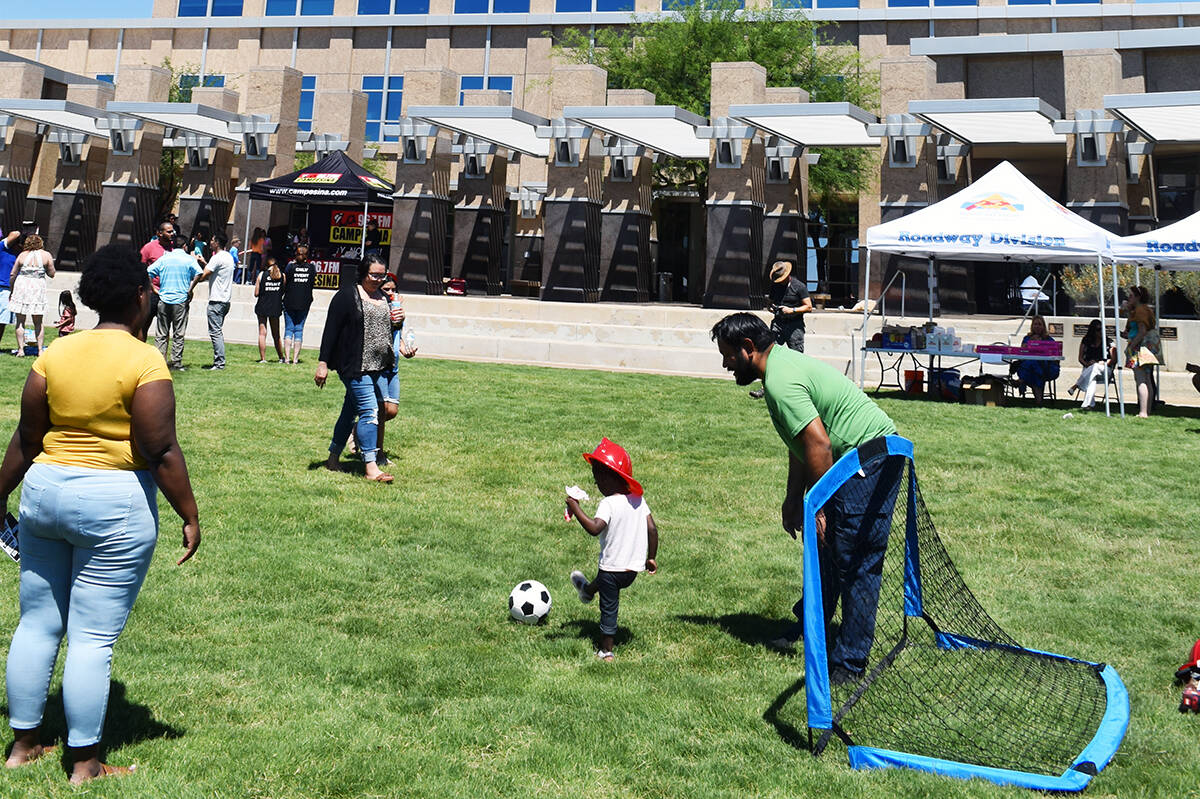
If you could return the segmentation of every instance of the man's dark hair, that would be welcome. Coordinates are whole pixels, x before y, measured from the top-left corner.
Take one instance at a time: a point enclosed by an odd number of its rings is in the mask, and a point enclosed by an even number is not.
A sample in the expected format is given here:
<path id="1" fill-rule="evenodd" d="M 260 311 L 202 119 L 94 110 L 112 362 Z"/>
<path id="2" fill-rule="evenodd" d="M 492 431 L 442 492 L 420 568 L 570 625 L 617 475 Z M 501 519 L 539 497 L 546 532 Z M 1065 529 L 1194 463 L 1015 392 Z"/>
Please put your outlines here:
<path id="1" fill-rule="evenodd" d="M 136 300 L 137 288 L 149 286 L 149 277 L 137 251 L 125 245 L 111 244 L 100 248 L 84 262 L 78 290 L 79 299 L 86 305 L 96 311 L 102 319 L 123 316 Z"/>
<path id="2" fill-rule="evenodd" d="M 766 323 L 753 314 L 746 312 L 739 312 L 728 315 L 715 324 L 712 329 L 711 334 L 714 341 L 722 342 L 731 347 L 740 348 L 743 340 L 748 339 L 753 343 L 756 351 L 763 352 L 774 342 L 774 337 Z"/>
<path id="3" fill-rule="evenodd" d="M 210 239 L 216 242 L 221 249 L 225 249 L 227 247 L 228 237 L 222 232 L 218 231 L 214 231 L 211 235 Z"/>
<path id="4" fill-rule="evenodd" d="M 188 243 L 187 239 L 183 235 L 176 232 L 173 242 L 175 247 L 181 249 L 186 249 Z"/>

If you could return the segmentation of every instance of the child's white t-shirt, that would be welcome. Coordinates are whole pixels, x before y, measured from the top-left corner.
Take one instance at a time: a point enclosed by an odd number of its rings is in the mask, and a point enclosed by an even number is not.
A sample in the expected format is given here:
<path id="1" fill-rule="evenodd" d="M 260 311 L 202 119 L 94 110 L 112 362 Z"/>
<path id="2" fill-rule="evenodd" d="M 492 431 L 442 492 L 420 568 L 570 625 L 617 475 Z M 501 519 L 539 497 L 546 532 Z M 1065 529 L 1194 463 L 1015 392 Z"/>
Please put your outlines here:
<path id="1" fill-rule="evenodd" d="M 606 571 L 644 571 L 648 548 L 648 521 L 650 511 L 644 497 L 624 494 L 607 495 L 599 504 L 594 518 L 606 521 L 606 527 L 599 537 L 600 541 L 599 569 Z"/>

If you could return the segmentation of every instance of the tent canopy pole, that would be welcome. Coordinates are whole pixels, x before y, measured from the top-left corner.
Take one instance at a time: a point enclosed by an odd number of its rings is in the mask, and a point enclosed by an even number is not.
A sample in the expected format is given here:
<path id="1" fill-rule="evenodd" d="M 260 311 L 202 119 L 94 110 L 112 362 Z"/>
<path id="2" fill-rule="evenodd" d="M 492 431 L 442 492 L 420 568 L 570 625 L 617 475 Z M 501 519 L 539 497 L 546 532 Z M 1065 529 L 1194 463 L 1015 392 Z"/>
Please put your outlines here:
<path id="1" fill-rule="evenodd" d="M 360 261 L 365 257 L 365 240 L 369 209 L 369 200 L 364 203 L 364 211 L 362 229 L 360 247 Z"/>
<path id="2" fill-rule="evenodd" d="M 1115 338 L 1119 341 L 1121 336 L 1120 325 L 1120 315 L 1117 280 L 1117 267 L 1114 261 L 1111 266 L 1112 287 L 1114 318 L 1114 330 Z M 1118 347 L 1117 371 L 1118 377 L 1116 381 L 1117 395 L 1121 418 L 1125 418 L 1125 408 L 1123 398 L 1123 392 L 1119 375 L 1123 355 Z"/>

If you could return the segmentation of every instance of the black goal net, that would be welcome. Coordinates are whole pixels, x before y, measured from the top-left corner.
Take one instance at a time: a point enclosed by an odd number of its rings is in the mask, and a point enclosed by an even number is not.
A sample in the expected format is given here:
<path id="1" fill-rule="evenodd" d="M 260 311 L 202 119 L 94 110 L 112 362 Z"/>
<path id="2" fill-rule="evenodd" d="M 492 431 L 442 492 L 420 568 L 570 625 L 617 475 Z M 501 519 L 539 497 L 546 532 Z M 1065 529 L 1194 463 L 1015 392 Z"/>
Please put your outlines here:
<path id="1" fill-rule="evenodd" d="M 860 470 L 848 471 L 822 506 L 823 544 L 817 545 L 821 603 L 806 598 L 806 616 L 821 614 L 820 624 L 806 618 L 809 639 L 823 628 L 825 641 L 805 641 L 824 650 L 825 674 L 812 667 L 819 654 L 807 649 L 810 728 L 815 728 L 817 754 L 834 734 L 860 755 L 861 765 L 903 765 L 929 769 L 926 759 L 978 767 L 959 776 L 986 776 L 989 769 L 1054 777 L 1065 774 L 1085 780 L 1106 764 L 1126 727 L 1119 708 L 1110 709 L 1110 682 L 1120 680 L 1105 666 L 1024 648 L 997 624 L 967 587 L 939 538 L 921 494 L 911 457 L 878 447 L 860 449 Z M 1102 727 L 1112 733 L 1120 726 L 1116 741 L 1095 741 Z M 828 691 L 814 718 L 813 692 Z M 956 774 L 958 769 L 946 764 L 930 770 Z M 876 750 L 887 753 L 882 762 L 868 755 Z M 826 707 L 830 723 L 822 724 L 820 707 Z M 1055 787 L 1034 779 L 1029 787 Z M 806 534 L 806 560 L 811 555 Z M 1016 776 L 1001 781 L 1021 783 Z"/>

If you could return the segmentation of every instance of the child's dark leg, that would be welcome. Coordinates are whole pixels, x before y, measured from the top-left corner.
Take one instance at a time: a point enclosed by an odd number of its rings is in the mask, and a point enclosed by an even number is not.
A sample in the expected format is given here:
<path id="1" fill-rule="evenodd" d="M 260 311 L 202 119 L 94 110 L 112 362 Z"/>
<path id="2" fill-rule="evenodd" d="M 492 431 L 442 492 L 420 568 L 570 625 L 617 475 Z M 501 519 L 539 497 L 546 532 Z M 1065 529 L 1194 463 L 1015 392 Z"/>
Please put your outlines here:
<path id="1" fill-rule="evenodd" d="M 604 652 L 611 652 L 614 644 L 614 637 L 617 631 L 617 624 L 620 590 L 632 584 L 636 576 L 636 572 L 612 572 L 600 571 L 595 581 L 589 585 L 589 589 L 594 585 L 599 596 L 600 624 L 601 637 L 599 641 L 599 649 Z"/>

